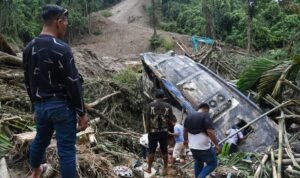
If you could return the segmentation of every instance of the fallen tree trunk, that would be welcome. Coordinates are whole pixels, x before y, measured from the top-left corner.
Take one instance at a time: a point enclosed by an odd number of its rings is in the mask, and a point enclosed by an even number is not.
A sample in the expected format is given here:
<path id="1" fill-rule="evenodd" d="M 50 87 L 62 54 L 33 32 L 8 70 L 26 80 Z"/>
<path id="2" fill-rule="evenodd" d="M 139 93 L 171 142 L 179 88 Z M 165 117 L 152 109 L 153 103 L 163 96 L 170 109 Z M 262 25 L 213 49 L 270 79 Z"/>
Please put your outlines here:
<path id="1" fill-rule="evenodd" d="M 22 59 L 16 56 L 11 55 L 0 51 L 0 62 L 4 62 L 5 63 L 14 65 L 18 66 L 22 66 L 23 65 L 22 63 Z"/>

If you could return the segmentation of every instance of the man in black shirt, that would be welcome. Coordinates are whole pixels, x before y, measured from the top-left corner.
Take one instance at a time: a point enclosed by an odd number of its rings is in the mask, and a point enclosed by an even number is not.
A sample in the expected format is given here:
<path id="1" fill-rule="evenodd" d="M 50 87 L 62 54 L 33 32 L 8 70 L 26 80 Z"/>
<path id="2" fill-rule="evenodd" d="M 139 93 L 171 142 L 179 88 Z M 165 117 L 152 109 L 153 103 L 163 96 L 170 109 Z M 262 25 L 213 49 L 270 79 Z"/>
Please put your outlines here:
<path id="1" fill-rule="evenodd" d="M 64 38 L 68 23 L 68 11 L 57 5 L 47 5 L 42 9 L 43 27 L 41 34 L 29 43 L 23 53 L 23 61 L 24 67 L 25 83 L 33 108 L 37 131 L 36 136 L 30 148 L 30 163 L 33 168 L 32 178 L 39 178 L 46 167 L 42 162 L 45 150 L 49 144 L 54 131 L 56 131 L 56 135 L 61 175 L 64 178 L 76 178 L 76 160 L 75 156 L 76 152 L 75 146 L 76 142 L 76 126 L 77 120 L 76 113 L 78 117 L 79 130 L 84 130 L 87 126 L 88 121 L 85 110 L 82 87 L 82 79 L 77 70 L 75 65 L 73 56 L 70 47 L 60 39 Z"/>
<path id="2" fill-rule="evenodd" d="M 185 144 L 188 143 L 195 161 L 195 166 L 194 164 L 195 172 L 195 178 L 204 178 L 212 172 L 217 166 L 217 162 L 216 151 L 219 153 L 220 148 L 217 141 L 214 130 L 212 121 L 209 115 L 209 104 L 203 103 L 198 106 L 198 111 L 191 114 L 187 117 L 184 123 L 184 136 Z M 212 147 L 211 143 L 212 141 L 215 146 L 216 152 Z M 204 167 L 204 163 L 207 165 Z"/>
<path id="3" fill-rule="evenodd" d="M 171 119 L 173 115 L 172 109 L 171 105 L 161 100 L 164 98 L 164 94 L 163 90 L 157 90 L 156 93 L 156 97 L 157 99 L 149 104 L 147 109 L 146 116 L 146 129 L 148 133 L 149 146 L 148 167 L 145 171 L 146 172 L 151 173 L 152 164 L 154 160 L 155 154 L 158 144 L 159 143 L 160 144 L 160 148 L 164 162 L 164 169 L 162 173 L 164 176 L 167 172 L 168 162 L 168 127 L 171 123 Z"/>

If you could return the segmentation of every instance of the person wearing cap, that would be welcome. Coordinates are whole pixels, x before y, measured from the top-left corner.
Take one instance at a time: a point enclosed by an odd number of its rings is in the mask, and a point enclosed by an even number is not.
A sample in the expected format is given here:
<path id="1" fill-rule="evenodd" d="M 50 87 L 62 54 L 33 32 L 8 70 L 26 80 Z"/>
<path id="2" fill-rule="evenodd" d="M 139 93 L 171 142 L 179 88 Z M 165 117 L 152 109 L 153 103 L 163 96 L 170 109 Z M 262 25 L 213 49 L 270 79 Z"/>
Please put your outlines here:
<path id="1" fill-rule="evenodd" d="M 209 105 L 206 103 L 201 103 L 198 108 L 198 111 L 191 114 L 185 119 L 184 126 L 184 141 L 187 146 L 187 143 L 193 155 L 194 161 L 194 169 L 196 178 L 204 178 L 210 174 L 217 166 L 217 159 L 216 152 L 219 152 L 220 150 L 214 130 L 212 120 L 209 115 Z M 213 149 L 211 142 L 213 142 L 215 149 Z M 207 165 L 204 167 L 204 163 Z"/>
<path id="2" fill-rule="evenodd" d="M 164 163 L 164 168 L 162 172 L 162 176 L 167 174 L 168 162 L 168 127 L 171 123 L 171 119 L 173 115 L 173 113 L 171 105 L 167 103 L 162 100 L 165 96 L 163 90 L 158 89 L 160 90 L 156 90 L 156 100 L 155 100 L 148 105 L 145 118 L 146 120 L 146 130 L 148 134 L 149 146 L 148 164 L 148 168 L 144 170 L 146 172 L 151 174 L 152 163 L 153 163 L 157 146 L 158 144 L 159 143 Z"/>
<path id="3" fill-rule="evenodd" d="M 87 127 L 88 121 L 84 104 L 82 84 L 83 80 L 76 68 L 73 55 L 69 46 L 63 41 L 68 25 L 68 11 L 60 6 L 54 5 L 48 5 L 42 8 L 43 28 L 41 33 L 27 45 L 23 53 L 23 59 L 25 83 L 28 94 L 31 101 L 34 115 L 34 119 L 36 123 L 36 136 L 30 147 L 29 156 L 29 160 L 32 167 L 32 178 L 39 178 L 46 168 L 42 162 L 46 149 L 50 142 L 54 131 L 56 132 L 57 145 L 60 167 L 60 171 L 62 178 L 76 178 L 76 151 L 75 147 L 76 141 L 76 135 L 77 115 L 78 117 L 78 130 L 83 130 Z"/>

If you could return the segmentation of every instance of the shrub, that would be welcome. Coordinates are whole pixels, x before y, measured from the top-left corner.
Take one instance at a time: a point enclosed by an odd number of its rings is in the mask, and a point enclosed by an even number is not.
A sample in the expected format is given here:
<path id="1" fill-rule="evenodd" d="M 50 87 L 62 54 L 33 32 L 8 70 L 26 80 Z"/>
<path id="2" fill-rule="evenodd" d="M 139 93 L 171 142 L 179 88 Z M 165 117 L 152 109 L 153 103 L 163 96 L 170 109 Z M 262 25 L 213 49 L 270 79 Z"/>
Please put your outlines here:
<path id="1" fill-rule="evenodd" d="M 112 12 L 108 10 L 105 10 L 101 12 L 102 16 L 107 17 L 108 17 L 112 16 Z"/>
<path id="2" fill-rule="evenodd" d="M 162 47 L 167 51 L 168 51 L 174 48 L 174 44 L 173 40 L 169 37 L 164 37 L 162 40 Z"/>

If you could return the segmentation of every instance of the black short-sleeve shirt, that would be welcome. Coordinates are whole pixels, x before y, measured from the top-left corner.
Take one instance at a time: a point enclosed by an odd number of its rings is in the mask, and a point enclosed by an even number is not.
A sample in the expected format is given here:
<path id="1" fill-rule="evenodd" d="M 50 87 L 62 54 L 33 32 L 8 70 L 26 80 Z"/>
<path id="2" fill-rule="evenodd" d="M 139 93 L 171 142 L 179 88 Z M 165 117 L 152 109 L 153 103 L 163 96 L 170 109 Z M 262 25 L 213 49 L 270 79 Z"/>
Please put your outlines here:
<path id="1" fill-rule="evenodd" d="M 184 126 L 184 128 L 188 130 L 191 134 L 197 134 L 203 132 L 207 133 L 206 132 L 206 130 L 210 129 L 214 129 L 212 120 L 209 115 L 208 113 L 202 112 L 195 112 L 191 114 L 185 119 Z"/>

